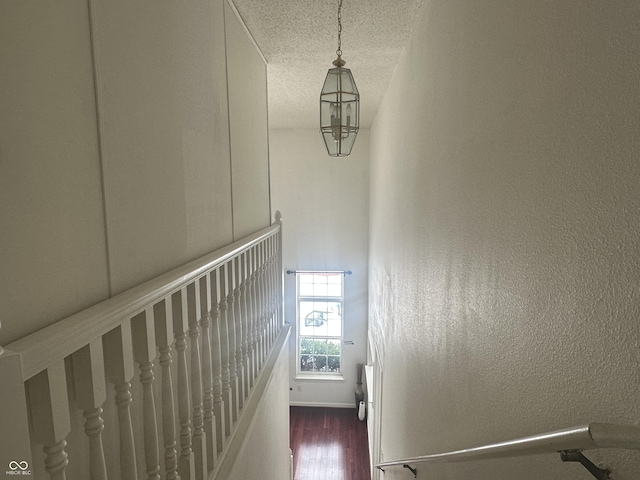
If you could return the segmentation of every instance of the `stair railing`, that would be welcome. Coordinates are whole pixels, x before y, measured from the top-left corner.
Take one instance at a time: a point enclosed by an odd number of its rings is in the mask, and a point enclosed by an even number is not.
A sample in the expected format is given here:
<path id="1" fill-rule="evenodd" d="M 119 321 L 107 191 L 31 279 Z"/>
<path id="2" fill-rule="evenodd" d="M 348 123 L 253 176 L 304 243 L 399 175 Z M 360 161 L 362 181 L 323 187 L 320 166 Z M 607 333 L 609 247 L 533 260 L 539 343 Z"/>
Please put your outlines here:
<path id="1" fill-rule="evenodd" d="M 215 477 L 240 422 L 245 405 L 256 403 L 251 390 L 262 382 L 260 373 L 284 330 L 282 304 L 281 224 L 279 211 L 274 224 L 245 238 L 38 331 L 0 349 L 0 469 L 10 475 L 30 475 L 45 470 L 52 480 L 66 480 L 68 464 L 88 465 L 80 478 L 107 480 L 107 465 L 113 473 L 112 478 L 158 480 L 162 479 L 203 480 Z M 84 452 L 67 451 L 67 438 L 79 413 L 84 417 Z M 114 412 L 108 426 L 116 443 L 103 446 L 104 414 L 105 404 Z M 32 464 L 31 446 L 39 444 L 44 452 L 44 466 Z M 81 430 L 74 438 L 83 437 Z"/>
<path id="2" fill-rule="evenodd" d="M 640 426 L 597 423 L 589 424 L 482 446 L 443 453 L 412 457 L 376 464 L 375 467 L 383 471 L 388 467 L 401 466 L 411 471 L 417 479 L 417 469 L 412 465 L 428 463 L 463 462 L 487 459 L 503 458 L 550 453 L 559 453 L 563 462 L 580 462 L 597 480 L 609 480 L 611 471 L 607 468 L 599 467 L 591 462 L 581 451 L 600 448 L 611 448 L 640 450 Z"/>

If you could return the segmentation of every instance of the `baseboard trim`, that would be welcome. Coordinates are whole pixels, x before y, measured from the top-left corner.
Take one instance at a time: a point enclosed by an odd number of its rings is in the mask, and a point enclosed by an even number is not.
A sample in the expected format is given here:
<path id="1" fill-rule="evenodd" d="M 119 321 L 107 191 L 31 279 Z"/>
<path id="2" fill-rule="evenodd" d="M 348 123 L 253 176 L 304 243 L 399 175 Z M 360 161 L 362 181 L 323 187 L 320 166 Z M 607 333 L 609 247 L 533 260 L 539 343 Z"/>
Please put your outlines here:
<path id="1" fill-rule="evenodd" d="M 289 404 L 290 406 L 309 407 L 314 407 L 335 408 L 351 408 L 355 409 L 355 403 L 336 403 L 314 402 L 290 402 Z"/>

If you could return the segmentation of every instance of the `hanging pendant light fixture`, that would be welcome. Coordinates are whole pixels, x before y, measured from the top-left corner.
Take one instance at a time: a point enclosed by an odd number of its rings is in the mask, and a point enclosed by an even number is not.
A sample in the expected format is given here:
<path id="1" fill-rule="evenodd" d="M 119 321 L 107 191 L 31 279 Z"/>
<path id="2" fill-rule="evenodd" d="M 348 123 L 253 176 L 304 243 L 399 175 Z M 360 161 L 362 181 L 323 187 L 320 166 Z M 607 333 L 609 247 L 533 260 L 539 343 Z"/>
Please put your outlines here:
<path id="1" fill-rule="evenodd" d="M 341 46 L 341 16 L 342 0 L 339 0 L 338 9 L 338 40 L 337 59 L 333 62 L 334 68 L 329 69 L 320 96 L 320 128 L 329 156 L 339 157 L 350 155 L 359 127 L 359 93 L 350 70 L 344 67 L 345 62 L 341 57 L 342 53 Z"/>

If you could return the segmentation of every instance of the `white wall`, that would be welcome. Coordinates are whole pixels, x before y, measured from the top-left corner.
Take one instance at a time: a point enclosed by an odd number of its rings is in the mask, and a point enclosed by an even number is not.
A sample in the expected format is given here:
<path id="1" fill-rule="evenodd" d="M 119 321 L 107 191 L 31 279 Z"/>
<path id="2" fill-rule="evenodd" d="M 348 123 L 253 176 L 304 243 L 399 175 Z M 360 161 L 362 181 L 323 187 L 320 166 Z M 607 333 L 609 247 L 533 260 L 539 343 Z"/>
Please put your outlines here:
<path id="1" fill-rule="evenodd" d="M 244 415 L 252 415 L 252 419 L 243 437 L 244 441 L 236 453 L 233 447 L 214 478 L 221 480 L 251 480 L 274 479 L 288 480 L 290 470 L 288 389 L 289 385 L 289 362 L 287 345 L 283 343 L 276 343 L 273 354 L 275 358 L 266 365 L 262 375 L 269 376 L 265 389 L 260 378 L 253 396 L 259 395 L 259 403 L 254 413 L 249 405 Z M 281 332 L 280 339 L 284 338 L 285 334 Z M 243 429 L 243 425 L 239 425 L 239 431 Z"/>
<path id="2" fill-rule="evenodd" d="M 267 75 L 265 62 L 250 36 L 229 5 L 225 1 L 225 10 L 227 45 L 227 62 L 228 82 L 231 155 L 233 160 L 232 169 L 232 198 L 234 215 L 233 228 L 234 239 L 239 239 L 257 230 L 256 225 L 263 227 L 268 226 L 271 217 L 269 183 L 269 159 L 267 101 Z"/>
<path id="3" fill-rule="evenodd" d="M 0 2 L 0 69 L 2 81 L 0 93 L 0 261 L 2 272 L 0 276 L 0 346 L 16 339 L 74 311 L 90 306 L 108 295 L 108 272 L 97 136 L 87 3 L 82 1 L 67 1 L 63 7 L 16 0 Z"/>
<path id="4" fill-rule="evenodd" d="M 2 346 L 226 244 L 270 224 L 266 111 L 266 81 L 264 63 L 232 11 L 225 17 L 224 0 L 177 3 L 168 1 L 104 2 L 71 0 L 63 4 L 47 5 L 31 0 L 7 0 L 0 2 L 0 180 L 0 322 L 0 342 Z M 88 455 L 81 411 L 72 406 L 71 422 L 78 430 L 68 437 L 70 460 L 68 477 L 85 479 Z M 110 386 L 105 411 L 105 443 L 117 437 L 113 391 Z M 252 149 L 242 151 L 231 148 L 230 135 L 236 129 L 251 140 Z M 44 474 L 42 446 L 33 444 L 34 476 Z M 239 82 L 256 94 L 245 98 L 228 92 L 227 84 Z M 118 476 L 118 455 L 106 447 L 110 479 Z M 280 431 L 279 442 L 288 446 L 288 433 Z M 233 57 L 227 70 L 227 49 L 242 58 Z M 133 396 L 139 399 L 139 382 L 134 381 Z"/>
<path id="5" fill-rule="evenodd" d="M 228 113 L 225 62 L 223 2 L 195 1 L 189 8 L 169 2 L 157 5 L 147 2 L 116 1 L 106 3 L 97 2 L 92 11 L 98 100 L 105 192 L 105 204 L 112 290 L 117 293 L 230 242 L 232 218 Z"/>
<path id="6" fill-rule="evenodd" d="M 344 339 L 353 341 L 354 345 L 343 345 L 343 381 L 328 381 L 296 380 L 295 345 L 296 285 L 294 275 L 285 275 L 285 321 L 293 324 L 290 367 L 291 385 L 290 403 L 298 405 L 354 406 L 354 393 L 356 385 L 356 363 L 364 363 L 366 357 L 367 291 L 368 195 L 369 167 L 369 130 L 360 130 L 351 157 L 329 158 L 318 130 L 270 130 L 272 201 L 274 210 L 280 210 L 283 216 L 283 263 L 285 270 L 352 270 L 352 275 L 345 276 Z"/>
<path id="7" fill-rule="evenodd" d="M 636 424 L 640 420 L 639 381 L 640 345 L 640 190 L 640 98 L 638 94 L 640 39 L 637 2 L 527 2 L 433 0 L 427 4 L 371 129 L 370 331 L 383 354 L 382 448 L 386 459 L 459 449 L 594 421 Z M 561 463 L 556 454 L 522 459 L 418 468 L 418 478 L 530 479 L 547 478 L 583 479 L 590 475 L 578 465 Z M 611 466 L 620 480 L 638 478 L 640 458 L 636 453 L 594 452 L 590 456 Z M 406 478 L 405 471 L 386 472 L 385 478 Z"/>
<path id="8" fill-rule="evenodd" d="M 265 64 L 232 11 L 224 19 L 224 0 L 191 2 L 188 6 L 169 2 L 69 2 L 51 9 L 32 1 L 8 0 L 0 3 L 0 68 L 4 88 L 0 89 L 0 257 L 2 268 L 0 279 L 0 346 L 6 344 L 219 247 L 270 224 Z M 230 128 L 234 138 L 249 138 L 251 149 L 230 149 Z M 241 84 L 251 95 L 244 97 L 228 92 L 227 84 Z M 234 54 L 227 72 L 227 49 Z"/>

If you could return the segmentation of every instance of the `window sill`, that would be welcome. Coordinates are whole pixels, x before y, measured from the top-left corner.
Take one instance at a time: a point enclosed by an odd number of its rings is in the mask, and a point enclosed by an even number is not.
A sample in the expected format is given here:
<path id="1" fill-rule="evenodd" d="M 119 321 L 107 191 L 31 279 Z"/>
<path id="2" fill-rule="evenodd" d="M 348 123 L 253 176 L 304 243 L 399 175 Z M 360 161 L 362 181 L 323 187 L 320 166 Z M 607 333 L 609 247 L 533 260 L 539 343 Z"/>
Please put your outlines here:
<path id="1" fill-rule="evenodd" d="M 316 375 L 302 374 L 298 374 L 295 376 L 295 380 L 312 381 L 344 381 L 344 378 L 342 374 L 320 374 Z"/>

